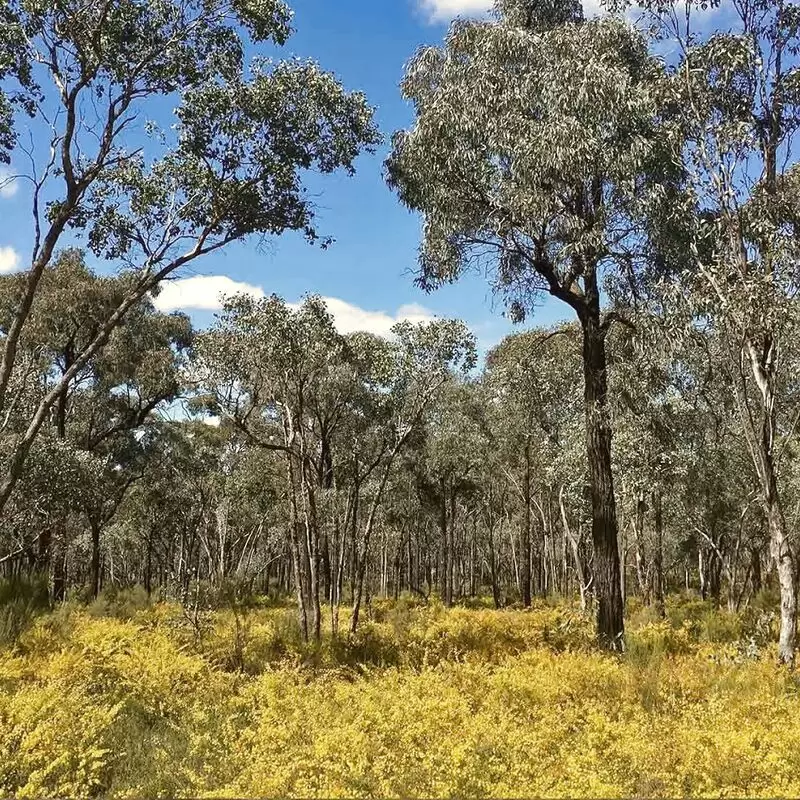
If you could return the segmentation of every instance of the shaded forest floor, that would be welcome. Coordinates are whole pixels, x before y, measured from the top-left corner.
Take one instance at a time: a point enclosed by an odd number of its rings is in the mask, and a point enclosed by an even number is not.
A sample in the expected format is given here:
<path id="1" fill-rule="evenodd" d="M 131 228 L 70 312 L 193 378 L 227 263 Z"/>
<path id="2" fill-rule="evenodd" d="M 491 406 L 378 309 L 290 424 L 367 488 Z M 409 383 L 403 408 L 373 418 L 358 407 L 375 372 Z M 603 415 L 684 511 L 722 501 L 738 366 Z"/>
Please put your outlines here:
<path id="1" fill-rule="evenodd" d="M 591 621 L 567 604 L 540 605 L 529 611 L 418 605 L 408 600 L 374 603 L 358 635 L 349 642 L 326 639 L 318 649 L 302 645 L 292 608 L 259 606 L 193 615 L 175 605 L 161 604 L 139 609 L 123 598 L 88 606 L 68 606 L 33 619 L 0 648 L 0 794 L 23 797 L 330 796 L 786 796 L 800 796 L 800 682 L 774 665 L 773 618 L 756 605 L 739 616 L 722 613 L 695 599 L 670 597 L 665 620 L 631 602 L 627 654 L 619 658 L 594 649 Z"/>

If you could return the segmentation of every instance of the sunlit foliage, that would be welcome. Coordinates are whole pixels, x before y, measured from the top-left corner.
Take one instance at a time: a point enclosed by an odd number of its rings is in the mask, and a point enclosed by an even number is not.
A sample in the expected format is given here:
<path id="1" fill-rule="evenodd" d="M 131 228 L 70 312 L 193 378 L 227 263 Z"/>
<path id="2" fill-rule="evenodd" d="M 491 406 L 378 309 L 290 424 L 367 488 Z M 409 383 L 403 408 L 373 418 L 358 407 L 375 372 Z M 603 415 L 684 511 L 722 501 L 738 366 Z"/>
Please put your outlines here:
<path id="1" fill-rule="evenodd" d="M 195 621 L 177 606 L 159 605 L 138 610 L 116 603 L 113 616 L 96 616 L 110 607 L 69 608 L 40 618 L 0 654 L 0 791 L 20 797 L 89 796 L 560 796 L 793 795 L 798 793 L 800 701 L 794 679 L 774 665 L 774 645 L 761 653 L 762 641 L 772 637 L 754 608 L 746 617 L 722 614 L 700 601 L 670 598 L 666 621 L 653 621 L 647 609 L 631 608 L 630 651 L 623 657 L 600 653 L 592 643 L 591 622 L 571 608 L 540 605 L 531 611 L 446 608 L 404 601 L 376 604 L 355 639 L 303 646 L 294 614 L 281 607 L 210 612 Z"/>

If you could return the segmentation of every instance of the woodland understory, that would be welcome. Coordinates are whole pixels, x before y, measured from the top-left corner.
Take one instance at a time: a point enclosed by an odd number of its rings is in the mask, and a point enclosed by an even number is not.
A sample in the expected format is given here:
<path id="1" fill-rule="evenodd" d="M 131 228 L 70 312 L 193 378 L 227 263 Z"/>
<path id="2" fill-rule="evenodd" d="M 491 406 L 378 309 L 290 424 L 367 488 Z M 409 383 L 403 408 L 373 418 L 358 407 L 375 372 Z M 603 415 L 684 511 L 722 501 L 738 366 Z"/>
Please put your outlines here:
<path id="1" fill-rule="evenodd" d="M 663 616 L 633 598 L 627 605 L 627 650 L 623 656 L 598 649 L 591 619 L 575 603 L 535 601 L 531 610 L 494 610 L 490 597 L 452 608 L 411 595 L 369 603 L 355 636 L 331 637 L 325 608 L 321 643 L 304 643 L 293 604 L 255 597 L 200 612 L 175 603 L 151 604 L 141 589 L 105 593 L 88 606 L 72 602 L 28 618 L 11 647 L 0 651 L 0 791 L 14 797 L 632 797 L 797 797 L 799 703 L 797 678 L 776 663 L 776 596 L 765 591 L 740 613 L 722 611 L 692 595 L 668 595 Z M 30 589 L 26 595 L 32 609 L 38 593 Z"/>
<path id="2" fill-rule="evenodd" d="M 407 129 L 384 135 L 364 92 L 347 90 L 333 73 L 284 49 L 293 32 L 293 13 L 283 0 L 5 0 L 0 3 L 0 198 L 29 206 L 28 227 L 0 250 L 0 790 L 13 796 L 798 796 L 797 602 L 800 511 L 800 178 L 794 142 L 800 126 L 800 6 L 788 0 L 608 0 L 594 17 L 576 0 L 497 0 L 487 17 L 455 19 L 440 44 L 411 53 L 398 91 L 413 114 Z M 415 314 L 383 335 L 343 328 L 319 295 L 292 302 L 256 290 L 222 298 L 206 328 L 159 303 L 173 281 L 238 248 L 298 236 L 323 249 L 337 245 L 318 217 L 317 194 L 331 177 L 371 168 L 421 224 L 415 283 L 429 293 L 470 273 L 482 276 L 517 332 L 487 344 L 461 320 Z M 561 323 L 539 327 L 535 315 L 545 299 Z M 375 281 L 382 280 L 382 252 L 374 253 Z"/>
<path id="3" fill-rule="evenodd" d="M 356 633 L 364 603 L 406 592 L 446 604 L 487 595 L 497 608 L 560 595 L 592 610 L 601 647 L 624 651 L 624 603 L 634 595 L 661 613 L 668 591 L 690 592 L 737 613 L 766 587 L 778 590 L 779 659 L 792 668 L 796 647 L 798 484 L 798 185 L 791 141 L 800 124 L 800 11 L 794 3 L 736 0 L 708 16 L 708 3 L 644 2 L 635 19 L 624 1 L 608 3 L 605 16 L 586 18 L 578 0 L 498 0 L 489 19 L 455 21 L 441 46 L 422 47 L 406 65 L 400 92 L 414 110 L 413 125 L 392 135 L 382 169 L 390 190 L 423 220 L 416 282 L 427 291 L 480 270 L 521 330 L 487 349 L 460 320 L 399 321 L 388 336 L 341 331 L 320 296 L 297 303 L 249 294 L 226 297 L 211 327 L 196 331 L 185 314 L 158 311 L 158 294 L 195 261 L 246 238 L 298 234 L 326 248 L 305 183 L 310 174 L 354 173 L 356 160 L 386 143 L 364 94 L 348 90 L 311 60 L 245 60 L 244 47 L 281 48 L 292 33 L 292 12 L 281 0 L 141 3 L 5 3 L 0 78 L 1 187 L 24 184 L 33 216 L 31 266 L 0 276 L 0 570 L 14 585 L 45 580 L 51 603 L 142 585 L 148 596 L 195 606 L 207 592 L 295 597 L 302 637 L 319 642 L 325 604 L 332 634 Z M 546 329 L 525 324 L 544 295 L 562 308 L 566 321 Z M 139 117 L 165 97 L 177 100 L 170 127 Z"/>

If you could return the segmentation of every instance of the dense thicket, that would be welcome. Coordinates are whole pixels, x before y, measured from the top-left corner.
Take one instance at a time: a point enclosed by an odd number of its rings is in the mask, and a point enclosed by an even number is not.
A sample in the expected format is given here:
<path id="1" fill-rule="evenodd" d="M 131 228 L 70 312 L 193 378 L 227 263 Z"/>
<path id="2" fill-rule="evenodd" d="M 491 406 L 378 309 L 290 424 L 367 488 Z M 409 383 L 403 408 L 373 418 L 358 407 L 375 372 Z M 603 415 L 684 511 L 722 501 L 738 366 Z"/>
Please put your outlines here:
<path id="1" fill-rule="evenodd" d="M 572 325 L 512 334 L 491 350 L 476 369 L 472 337 L 460 323 L 399 324 L 392 339 L 338 333 L 321 300 L 312 297 L 294 309 L 276 297 L 260 300 L 233 298 L 211 330 L 193 334 L 184 316 L 159 314 L 147 303 L 119 329 L 110 349 L 71 388 L 31 452 L 23 480 L 7 510 L 2 567 L 6 575 L 49 573 L 54 598 L 74 590 L 141 585 L 153 595 L 197 604 L 214 586 L 235 592 L 295 594 L 306 637 L 320 636 L 321 605 L 330 604 L 335 632 L 341 603 L 354 604 L 349 624 L 355 631 L 360 606 L 375 596 L 438 595 L 447 604 L 489 594 L 497 607 L 551 595 L 578 595 L 586 607 L 596 598 L 584 434 L 580 329 Z M 668 348 L 655 348 L 658 318 L 640 316 L 635 330 L 615 328 L 608 341 L 614 468 L 620 524 L 621 590 L 662 609 L 665 592 L 688 589 L 731 609 L 740 609 L 772 579 L 768 527 L 738 416 L 732 413 L 730 378 L 715 362 L 718 336 L 696 330 Z M 31 404 L 62 366 L 70 339 L 83 335 L 78 300 L 74 328 L 31 327 L 29 392 Z M 798 414 L 794 387 L 782 386 L 782 487 L 790 526 L 798 522 L 798 481 L 791 427 Z M 81 282 L 89 299 L 114 288 L 114 280 L 95 278 L 70 251 L 46 277 L 56 291 L 61 281 Z M 8 277 L 2 291 L 12 293 L 19 281 Z M 169 400 L 170 414 L 153 413 Z"/>
<path id="2" fill-rule="evenodd" d="M 598 638 L 609 649 L 624 647 L 624 597 L 636 594 L 662 611 L 666 593 L 680 587 L 737 610 L 772 581 L 780 591 L 780 659 L 793 663 L 796 637 L 797 401 L 798 183 L 791 141 L 800 123 L 800 10 L 784 0 L 736 0 L 717 31 L 702 2 L 643 2 L 641 31 L 614 15 L 587 20 L 573 0 L 498 0 L 493 19 L 455 22 L 442 46 L 422 49 L 410 62 L 401 89 L 414 106 L 414 125 L 393 137 L 386 177 L 402 202 L 424 216 L 419 281 L 428 290 L 481 267 L 520 323 L 546 293 L 562 303 L 572 322 L 510 335 L 478 360 L 474 337 L 458 320 L 398 325 L 387 339 L 364 333 L 341 335 L 319 297 L 292 307 L 279 298 L 229 297 L 214 326 L 196 333 L 184 316 L 157 313 L 151 298 L 162 280 L 195 258 L 246 236 L 298 230 L 317 238 L 301 181 L 308 169 L 352 171 L 355 157 L 379 141 L 365 100 L 307 61 L 243 63 L 243 37 L 280 46 L 289 34 L 289 10 L 278 0 L 245 3 L 145 2 L 6 4 L 0 48 L 0 159 L 20 154 L 19 115 L 54 121 L 49 161 L 31 169 L 34 229 L 30 269 L 0 278 L 0 566 L 8 576 L 45 574 L 51 598 L 133 584 L 197 607 L 208 588 L 294 595 L 304 637 L 319 640 L 326 603 L 333 634 L 344 603 L 351 634 L 370 598 L 409 592 L 451 604 L 486 592 L 497 607 L 551 594 L 576 595 L 596 612 Z M 179 95 L 173 127 L 142 145 L 128 130 L 143 109 Z M 126 267 L 114 278 L 87 269 L 81 249 L 62 250 L 67 230 L 97 257 Z"/>

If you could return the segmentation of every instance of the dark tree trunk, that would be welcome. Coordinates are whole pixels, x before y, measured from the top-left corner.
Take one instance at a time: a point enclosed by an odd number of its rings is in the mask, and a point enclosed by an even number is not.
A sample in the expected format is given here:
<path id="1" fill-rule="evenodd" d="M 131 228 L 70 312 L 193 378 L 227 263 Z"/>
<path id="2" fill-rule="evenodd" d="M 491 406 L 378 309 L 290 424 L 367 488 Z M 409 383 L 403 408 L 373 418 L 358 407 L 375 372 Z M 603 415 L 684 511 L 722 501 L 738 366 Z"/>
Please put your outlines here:
<path id="1" fill-rule="evenodd" d="M 101 525 L 96 521 L 90 521 L 91 533 L 91 579 L 92 597 L 96 599 L 100 591 L 100 543 Z"/>
<path id="2" fill-rule="evenodd" d="M 447 518 L 447 496 L 446 481 L 443 477 L 440 482 L 440 556 L 439 587 L 440 594 L 443 602 L 447 603 L 448 591 L 449 557 Z"/>
<path id="3" fill-rule="evenodd" d="M 657 489 L 653 492 L 655 542 L 654 543 L 654 582 L 653 587 L 655 604 L 658 612 L 662 618 L 665 614 L 665 595 L 663 561 L 663 504 L 661 492 Z"/>
<path id="4" fill-rule="evenodd" d="M 525 516 L 523 528 L 521 533 L 520 550 L 520 570 L 521 600 L 524 607 L 531 607 L 531 537 L 532 521 L 531 498 L 531 462 L 530 439 L 527 439 L 525 447 L 525 473 L 523 486 L 525 510 Z"/>
<path id="5" fill-rule="evenodd" d="M 623 606 L 620 581 L 620 563 L 618 545 L 618 530 L 611 461 L 611 431 L 607 417 L 607 385 L 605 335 L 599 324 L 599 296 L 591 305 L 596 306 L 583 315 L 583 356 L 585 387 L 586 436 L 592 511 L 592 534 L 594 549 L 594 580 L 598 606 L 597 629 L 599 641 L 607 649 L 620 650 L 624 648 Z"/>

